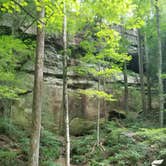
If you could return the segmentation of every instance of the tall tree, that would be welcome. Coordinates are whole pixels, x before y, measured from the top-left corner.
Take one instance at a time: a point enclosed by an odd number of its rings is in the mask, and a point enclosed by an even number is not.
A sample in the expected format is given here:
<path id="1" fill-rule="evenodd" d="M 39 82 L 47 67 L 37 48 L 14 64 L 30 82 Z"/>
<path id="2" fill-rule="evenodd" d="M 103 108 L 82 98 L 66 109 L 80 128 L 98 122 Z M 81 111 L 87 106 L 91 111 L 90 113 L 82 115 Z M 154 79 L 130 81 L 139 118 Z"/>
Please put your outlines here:
<path id="1" fill-rule="evenodd" d="M 155 8 L 156 10 L 156 26 L 157 34 L 158 50 L 158 80 L 159 100 L 160 117 L 160 127 L 163 127 L 164 117 L 164 106 L 163 101 L 164 103 L 163 94 L 163 84 L 161 74 L 162 76 L 162 50 L 161 37 L 160 22 L 160 17 L 159 4 L 158 0 L 156 0 Z"/>
<path id="2" fill-rule="evenodd" d="M 97 98 L 98 107 L 96 108 L 98 109 L 97 112 L 97 146 L 101 145 L 100 144 L 100 115 L 101 113 L 100 108 L 101 110 L 100 98 Z M 100 91 L 100 77 L 98 77 L 98 91 Z"/>
<path id="3" fill-rule="evenodd" d="M 140 82 L 141 84 L 141 95 L 142 105 L 142 109 L 145 116 L 146 114 L 146 105 L 145 94 L 144 79 L 143 63 L 143 54 L 142 49 L 141 34 L 139 29 L 138 31 L 138 51 L 139 65 Z"/>
<path id="4" fill-rule="evenodd" d="M 124 61 L 124 68 L 123 72 L 124 78 L 124 100 L 125 110 L 127 114 L 129 110 L 128 105 L 128 83 L 127 70 L 127 63 L 128 62 Z"/>
<path id="5" fill-rule="evenodd" d="M 144 39 L 145 53 L 145 58 L 146 62 L 145 64 L 146 70 L 147 84 L 147 112 L 151 113 L 150 112 L 152 109 L 152 104 L 151 106 L 152 102 L 151 89 L 151 85 L 150 70 L 150 64 L 149 55 L 149 51 L 147 39 L 147 35 L 145 31 L 144 35 Z"/>
<path id="6" fill-rule="evenodd" d="M 64 50 L 63 61 L 63 112 L 65 115 L 65 126 L 66 132 L 65 130 L 66 138 L 66 166 L 70 166 L 70 142 L 69 125 L 69 117 L 68 100 L 67 83 L 67 18 L 66 5 L 66 1 L 64 0 L 64 12 L 63 29 L 63 46 Z"/>
<path id="7" fill-rule="evenodd" d="M 129 110 L 128 105 L 128 82 L 127 67 L 127 61 L 125 60 L 123 64 L 123 69 L 124 85 L 124 108 L 126 112 L 126 114 L 127 114 Z M 121 26 L 121 50 L 120 48 L 121 52 L 127 52 L 127 45 L 128 45 L 126 41 L 125 40 L 125 24 L 123 23 L 123 19 L 122 22 L 123 24 Z"/>
<path id="8" fill-rule="evenodd" d="M 33 99 L 32 118 L 32 129 L 31 142 L 30 151 L 29 166 L 38 166 L 39 164 L 39 150 L 40 140 L 41 122 L 41 113 L 42 101 L 42 97 L 43 71 L 43 67 L 44 49 L 44 41 L 45 37 L 44 28 L 44 23 L 43 21 L 45 13 L 43 1 L 42 0 L 38 0 L 38 3 L 41 3 L 40 10 L 38 8 L 37 13 L 38 24 L 37 27 L 37 41 L 36 52 L 35 69 L 34 84 L 33 95 Z"/>

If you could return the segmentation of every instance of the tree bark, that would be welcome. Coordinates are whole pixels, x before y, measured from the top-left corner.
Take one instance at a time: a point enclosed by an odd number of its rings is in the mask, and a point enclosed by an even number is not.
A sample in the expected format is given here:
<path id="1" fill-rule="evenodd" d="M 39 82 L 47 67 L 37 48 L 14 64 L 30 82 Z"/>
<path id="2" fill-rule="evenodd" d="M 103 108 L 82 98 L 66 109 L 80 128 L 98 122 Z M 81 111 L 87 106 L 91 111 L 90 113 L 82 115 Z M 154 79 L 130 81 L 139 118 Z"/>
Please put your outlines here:
<path id="1" fill-rule="evenodd" d="M 34 84 L 33 95 L 33 99 L 32 118 L 32 129 L 31 142 L 30 153 L 29 166 L 38 166 L 39 164 L 39 153 L 40 139 L 41 121 L 41 114 L 42 100 L 43 74 L 43 66 L 44 48 L 44 40 L 45 36 L 44 31 L 44 23 L 40 23 L 40 26 L 37 26 L 37 42 L 36 51 L 35 70 Z M 42 20 L 43 19 L 45 14 L 44 9 L 44 7 L 42 7 L 41 11 L 38 12 L 38 20 Z M 39 2 L 41 2 L 40 0 Z"/>
<path id="2" fill-rule="evenodd" d="M 163 102 L 164 104 L 163 93 L 163 84 L 161 74 L 162 76 L 162 48 L 161 39 L 160 24 L 160 20 L 159 16 L 160 17 L 159 13 L 158 0 L 156 0 L 156 6 L 155 4 L 156 14 L 156 27 L 157 33 L 158 49 L 158 84 L 159 90 L 158 88 L 159 94 L 159 101 L 160 117 L 160 127 L 163 127 L 164 119 L 164 106 Z"/>
<path id="3" fill-rule="evenodd" d="M 152 104 L 151 89 L 151 85 L 150 72 L 150 68 L 149 63 L 150 65 L 149 57 L 149 53 L 147 41 L 147 36 L 145 32 L 144 36 L 144 40 L 145 50 L 146 66 L 146 70 L 147 84 L 147 102 L 148 108 L 147 109 L 148 113 L 150 113 L 152 109 Z"/>
<path id="4" fill-rule="evenodd" d="M 127 114 L 129 112 L 128 103 L 128 83 L 127 70 L 127 65 L 125 60 L 124 64 L 124 68 L 123 72 L 124 76 L 124 100 L 125 110 Z"/>
<path id="5" fill-rule="evenodd" d="M 128 111 L 129 113 L 128 102 L 128 82 L 127 67 L 127 63 L 128 62 L 124 61 L 124 67 L 123 71 L 124 81 L 124 107 L 127 115 Z M 121 30 L 122 40 L 126 39 L 125 38 L 125 27 L 123 26 L 121 26 Z M 122 43 L 124 48 L 127 50 L 125 47 L 125 43 Z M 123 20 L 122 18 L 122 22 L 123 24 Z"/>
<path id="6" fill-rule="evenodd" d="M 141 45 L 141 37 L 140 30 L 138 30 L 138 51 L 139 65 L 140 82 L 141 84 L 141 96 L 142 104 L 142 108 L 144 115 L 145 117 L 146 115 L 146 105 L 145 94 L 144 79 L 143 63 L 143 57 Z"/>
<path id="7" fill-rule="evenodd" d="M 97 100 L 98 104 L 97 117 L 97 144 L 99 147 L 100 143 L 100 108 L 101 110 L 100 105 L 100 99 L 99 96 Z M 98 91 L 100 91 L 100 78 L 98 78 Z"/>
<path id="8" fill-rule="evenodd" d="M 70 166 L 70 141 L 69 124 L 69 116 L 68 101 L 67 84 L 67 18 L 66 5 L 66 1 L 64 0 L 64 12 L 63 29 L 63 40 L 64 48 L 63 65 L 63 111 L 65 114 L 65 122 L 66 132 L 65 130 L 66 136 L 66 166 Z"/>
<path id="9" fill-rule="evenodd" d="M 106 105 L 106 101 L 107 100 L 103 99 L 103 106 L 104 112 L 105 122 L 107 122 L 108 118 Z M 106 78 L 103 78 L 103 91 L 106 92 Z"/>

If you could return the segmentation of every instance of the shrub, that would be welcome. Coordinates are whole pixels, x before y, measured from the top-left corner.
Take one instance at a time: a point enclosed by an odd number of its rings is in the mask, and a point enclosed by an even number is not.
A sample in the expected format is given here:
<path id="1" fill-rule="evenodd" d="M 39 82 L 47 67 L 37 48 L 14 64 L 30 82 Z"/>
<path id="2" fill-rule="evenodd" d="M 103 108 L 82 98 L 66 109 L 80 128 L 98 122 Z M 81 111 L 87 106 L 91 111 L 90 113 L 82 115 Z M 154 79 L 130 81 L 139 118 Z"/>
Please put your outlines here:
<path id="1" fill-rule="evenodd" d="M 16 158 L 17 156 L 17 152 L 15 152 L 8 150 L 0 150 L 0 165 L 5 166 L 14 165 L 14 166 L 18 165 L 17 162 Z"/>
<path id="2" fill-rule="evenodd" d="M 5 119 L 5 120 L 1 118 L 0 119 L 0 134 L 4 134 L 10 137 L 15 138 L 21 138 L 25 136 L 25 131 L 22 130 L 15 125 L 11 123 L 9 119 Z"/>
<path id="3" fill-rule="evenodd" d="M 90 151 L 91 153 L 94 143 L 95 145 L 95 140 L 94 135 L 89 135 L 87 136 L 83 136 L 78 138 L 74 140 L 72 140 L 71 145 L 71 160 L 73 164 L 77 164 L 77 165 L 85 163 L 91 156 Z"/>
<path id="4" fill-rule="evenodd" d="M 42 162 L 45 161 L 49 161 L 57 159 L 60 155 L 60 149 L 62 145 L 62 144 L 57 138 L 56 140 L 56 136 L 52 133 L 46 130 L 44 130 L 41 135 L 40 153 L 41 155 L 40 157 Z"/>
<path id="5" fill-rule="evenodd" d="M 55 163 L 55 161 L 50 160 L 46 160 L 48 161 L 43 161 L 45 162 L 41 163 L 41 166 L 60 166 L 60 165 Z"/>

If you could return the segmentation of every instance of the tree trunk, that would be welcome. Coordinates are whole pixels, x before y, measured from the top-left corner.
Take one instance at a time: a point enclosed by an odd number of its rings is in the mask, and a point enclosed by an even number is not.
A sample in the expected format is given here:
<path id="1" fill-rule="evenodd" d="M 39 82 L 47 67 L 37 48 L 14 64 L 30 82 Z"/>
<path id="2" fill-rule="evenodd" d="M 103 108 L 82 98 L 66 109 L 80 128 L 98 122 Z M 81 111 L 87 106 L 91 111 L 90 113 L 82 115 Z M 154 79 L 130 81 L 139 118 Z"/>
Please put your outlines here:
<path id="1" fill-rule="evenodd" d="M 99 96 L 97 101 L 98 103 L 97 117 L 97 144 L 99 147 L 100 141 L 100 108 L 101 110 L 100 105 L 100 99 Z M 100 78 L 98 78 L 98 91 L 100 91 Z"/>
<path id="2" fill-rule="evenodd" d="M 31 142 L 30 153 L 29 166 L 38 166 L 39 164 L 39 154 L 40 138 L 41 120 L 41 113 L 42 101 L 42 97 L 43 71 L 43 66 L 44 48 L 44 23 L 41 23 L 40 21 L 40 26 L 41 27 L 37 26 L 37 41 L 36 52 L 35 71 L 34 84 L 33 95 L 33 99 L 32 118 L 32 131 Z M 40 12 L 38 12 L 38 20 L 42 20 L 44 17 L 45 11 L 44 13 L 44 8 L 43 6 Z"/>
<path id="3" fill-rule="evenodd" d="M 105 122 L 107 122 L 108 118 L 107 110 L 106 105 L 106 101 L 107 100 L 103 99 L 103 106 L 104 112 Z M 103 78 L 103 91 L 106 92 L 106 80 L 107 79 Z"/>
<path id="4" fill-rule="evenodd" d="M 147 41 L 147 36 L 145 32 L 144 36 L 144 40 L 145 50 L 146 66 L 146 70 L 147 84 L 147 100 L 148 108 L 147 109 L 148 113 L 150 113 L 152 109 L 151 102 L 152 104 L 151 89 L 151 85 L 150 72 L 150 68 L 149 63 L 150 65 L 149 57 L 149 53 Z"/>
<path id="5" fill-rule="evenodd" d="M 139 29 L 138 32 L 138 51 L 139 65 L 140 82 L 141 84 L 141 96 L 142 104 L 142 108 L 144 115 L 145 117 L 146 115 L 146 104 L 145 95 L 144 80 L 143 64 L 143 57 L 141 45 L 141 35 Z"/>
<path id="6" fill-rule="evenodd" d="M 159 101 L 160 117 L 160 127 L 163 127 L 164 119 L 164 108 L 163 101 L 164 103 L 163 94 L 163 84 L 161 76 L 162 74 L 162 48 L 161 41 L 160 26 L 159 9 L 158 4 L 158 0 L 156 0 L 156 6 L 155 4 L 156 12 L 156 26 L 157 32 L 158 48 L 158 83 L 159 91 L 158 89 L 159 93 Z"/>
<path id="7" fill-rule="evenodd" d="M 127 114 L 129 112 L 128 105 L 128 83 L 127 70 L 127 64 L 125 60 L 124 64 L 124 68 L 123 72 L 124 76 L 124 100 L 125 110 Z"/>
<path id="8" fill-rule="evenodd" d="M 124 81 L 124 107 L 127 115 L 128 111 L 129 113 L 128 102 L 128 82 L 127 67 L 127 63 L 128 62 L 124 61 L 124 67 L 123 71 Z M 125 27 L 123 26 L 121 26 L 121 30 L 122 40 L 126 39 L 125 38 Z M 126 43 L 122 42 L 123 46 L 125 49 L 126 51 L 127 49 L 125 46 L 125 44 Z M 123 24 L 123 20 L 122 18 L 122 22 Z"/>
<path id="9" fill-rule="evenodd" d="M 66 166 L 70 166 L 70 142 L 69 125 L 69 118 L 68 101 L 67 84 L 67 24 L 66 7 L 66 1 L 64 1 L 64 14 L 63 31 L 63 40 L 64 48 L 63 65 L 63 111 L 65 114 L 65 122 L 66 132 L 65 130 L 66 136 Z"/>

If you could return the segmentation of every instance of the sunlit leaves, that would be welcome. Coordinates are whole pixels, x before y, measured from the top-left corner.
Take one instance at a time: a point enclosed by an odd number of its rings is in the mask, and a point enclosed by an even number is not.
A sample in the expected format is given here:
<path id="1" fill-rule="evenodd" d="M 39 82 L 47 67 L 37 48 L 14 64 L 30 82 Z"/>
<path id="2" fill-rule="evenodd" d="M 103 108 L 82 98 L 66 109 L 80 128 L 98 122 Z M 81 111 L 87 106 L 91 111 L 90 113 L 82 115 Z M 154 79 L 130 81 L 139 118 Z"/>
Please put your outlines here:
<path id="1" fill-rule="evenodd" d="M 26 57 L 31 56 L 31 50 L 19 39 L 15 38 L 12 36 L 1 36 L 0 39 L 0 98 L 15 98 L 19 97 L 17 95 L 18 92 L 22 91 L 22 90 L 13 86 L 16 78 L 15 77 L 15 70 L 16 68 L 22 60 L 26 59 Z"/>
<path id="2" fill-rule="evenodd" d="M 0 39 L 0 59 L 1 69 L 3 66 L 3 69 L 9 70 L 9 69 L 14 67 L 18 61 L 22 59 L 26 56 L 30 56 L 31 54 L 31 50 L 19 39 L 15 38 L 11 36 L 1 36 Z"/>
<path id="3" fill-rule="evenodd" d="M 53 0 L 44 0 L 43 5 L 44 3 L 46 14 L 45 19 L 46 27 L 46 31 L 51 34 L 60 34 L 62 33 L 63 21 L 63 15 L 64 17 L 63 8 L 63 0 L 51 1 Z M 67 19 L 68 28 L 70 32 L 70 34 L 74 34 L 77 28 L 75 19 L 78 17 L 79 13 L 79 6 L 78 1 L 72 0 L 66 0 L 67 14 Z M 39 2 L 35 4 L 38 6 L 36 7 L 40 9 L 42 4 L 39 4 Z"/>
<path id="4" fill-rule="evenodd" d="M 13 13 L 13 11 L 20 12 L 21 10 L 20 6 L 24 7 L 25 6 L 29 5 L 28 4 L 25 0 L 14 0 L 16 1 L 10 0 L 4 0 L 0 2 L 0 4 L 2 4 L 1 8 L 0 9 L 3 13 L 4 12 Z M 15 4 L 15 1 L 21 5 L 19 6 Z"/>
<path id="5" fill-rule="evenodd" d="M 101 98 L 102 98 L 108 101 L 116 101 L 116 99 L 114 99 L 112 94 L 108 94 L 103 91 L 96 90 L 92 89 L 89 89 L 85 90 L 79 90 L 80 95 L 81 94 L 84 94 L 88 96 L 88 97 Z"/>
<path id="6" fill-rule="evenodd" d="M 85 16 L 87 17 L 91 17 L 91 19 L 96 16 L 100 18 L 104 18 L 108 23 L 114 23 L 118 24 L 120 23 L 121 15 L 125 15 L 126 14 L 131 10 L 132 6 L 132 0 L 116 0 L 118 1 L 112 0 L 88 0 L 84 2 L 86 3 L 81 4 L 83 5 L 81 6 L 85 9 L 81 11 L 83 11 Z"/>
<path id="7" fill-rule="evenodd" d="M 142 27 L 145 23 L 146 22 L 142 19 L 140 18 L 142 17 L 136 17 L 138 18 L 131 17 L 133 18 L 128 19 L 126 25 L 126 29 L 134 29 Z"/>
<path id="8" fill-rule="evenodd" d="M 123 16 L 123 20 L 126 28 L 129 29 L 140 28 L 145 24 L 147 19 L 150 15 L 150 1 L 148 0 L 133 0 L 134 7 L 132 9 L 131 13 L 127 16 Z"/>
<path id="9" fill-rule="evenodd" d="M 109 27 L 104 27 L 102 26 L 100 31 L 96 33 L 96 34 L 100 41 L 105 43 L 105 44 L 109 45 L 113 48 L 118 47 L 120 36 L 118 32 L 114 30 Z"/>
<path id="10" fill-rule="evenodd" d="M 14 73 L 10 72 L 3 72 L 2 68 L 1 70 L 0 68 L 0 81 L 5 81 L 3 82 L 10 81 L 14 81 L 15 77 Z"/>
<path id="11" fill-rule="evenodd" d="M 18 93 L 19 95 L 19 93 L 23 93 L 26 91 L 24 90 L 19 88 L 7 86 L 1 86 L 0 84 L 0 99 L 4 99 L 2 98 L 8 99 L 12 99 L 16 100 L 19 99 Z"/>
<path id="12" fill-rule="evenodd" d="M 166 74 L 164 73 L 161 75 L 162 79 L 166 79 Z"/>
<path id="13" fill-rule="evenodd" d="M 90 73 L 94 73 L 92 74 L 97 77 L 109 78 L 113 77 L 117 77 L 120 72 L 121 74 L 122 70 L 121 71 L 120 67 L 117 66 L 113 66 L 109 68 L 103 68 L 99 70 L 99 71 L 94 68 L 89 68 Z"/>

